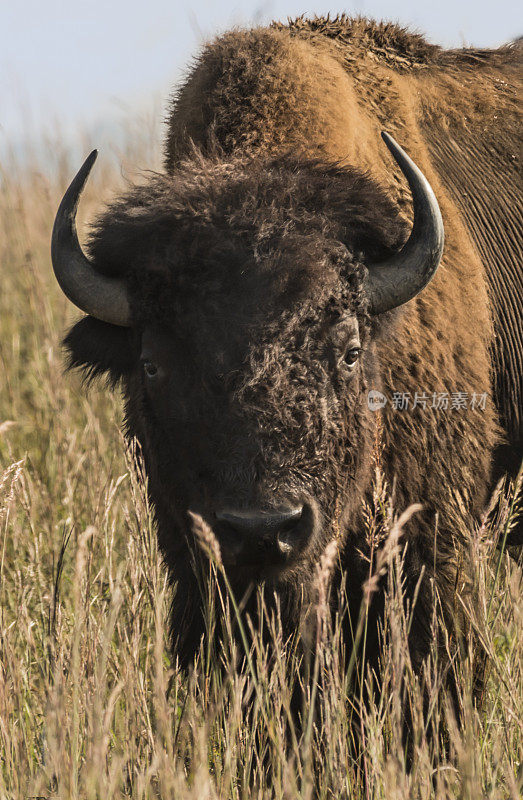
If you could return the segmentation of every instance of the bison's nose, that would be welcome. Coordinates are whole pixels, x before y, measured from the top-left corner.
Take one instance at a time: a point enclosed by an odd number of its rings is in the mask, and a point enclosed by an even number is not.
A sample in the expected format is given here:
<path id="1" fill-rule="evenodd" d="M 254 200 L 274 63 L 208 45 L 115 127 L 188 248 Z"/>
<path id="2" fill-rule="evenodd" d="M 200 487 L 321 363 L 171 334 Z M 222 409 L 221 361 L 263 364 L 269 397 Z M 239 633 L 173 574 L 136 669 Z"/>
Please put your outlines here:
<path id="1" fill-rule="evenodd" d="M 215 516 L 220 524 L 218 532 L 224 556 L 237 563 L 258 563 L 262 567 L 264 562 L 285 561 L 303 546 L 304 542 L 308 537 L 308 527 L 303 505 L 276 511 L 240 510 L 229 509 L 218 511 Z"/>

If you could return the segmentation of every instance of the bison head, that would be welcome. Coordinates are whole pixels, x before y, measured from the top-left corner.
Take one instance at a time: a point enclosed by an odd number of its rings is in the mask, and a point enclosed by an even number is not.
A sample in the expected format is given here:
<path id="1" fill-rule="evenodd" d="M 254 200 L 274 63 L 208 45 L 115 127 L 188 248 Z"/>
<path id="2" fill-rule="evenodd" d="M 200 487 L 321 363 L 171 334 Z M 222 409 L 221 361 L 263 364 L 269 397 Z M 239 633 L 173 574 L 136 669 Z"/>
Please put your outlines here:
<path id="1" fill-rule="evenodd" d="M 91 376 L 107 373 L 113 383 L 121 381 L 126 402 L 127 432 L 141 442 L 164 553 L 171 562 L 191 538 L 188 511 L 197 512 L 210 524 L 219 541 L 224 562 L 234 574 L 265 581 L 310 572 L 319 552 L 334 535 L 343 535 L 369 481 L 374 420 L 367 406 L 367 390 L 380 385 L 376 343 L 388 312 L 416 295 L 434 274 L 441 256 L 444 233 L 436 200 L 423 175 L 390 137 L 387 142 L 410 184 L 414 199 L 414 226 L 409 241 L 397 211 L 377 184 L 360 171 L 284 157 L 270 160 L 210 159 L 196 154 L 169 176 L 155 176 L 114 203 L 97 222 L 91 235 L 88 259 L 79 248 L 74 223 L 77 201 L 96 155 L 88 158 L 63 199 L 53 232 L 53 263 L 58 281 L 71 300 L 89 314 L 66 337 L 71 363 Z"/>

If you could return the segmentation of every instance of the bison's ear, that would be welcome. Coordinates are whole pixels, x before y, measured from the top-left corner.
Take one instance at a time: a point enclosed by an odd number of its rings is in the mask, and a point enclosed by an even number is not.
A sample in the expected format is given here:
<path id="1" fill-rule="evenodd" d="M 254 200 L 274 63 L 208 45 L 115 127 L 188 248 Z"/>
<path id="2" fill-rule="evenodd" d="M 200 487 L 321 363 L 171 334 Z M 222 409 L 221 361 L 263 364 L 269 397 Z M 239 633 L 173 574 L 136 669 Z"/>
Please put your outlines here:
<path id="1" fill-rule="evenodd" d="M 118 381 L 131 371 L 134 361 L 134 352 L 132 330 L 98 320 L 90 316 L 86 316 L 73 326 L 63 341 L 63 345 L 68 357 L 67 369 L 80 369 L 83 373 L 86 380 L 90 382 L 99 376 L 106 374 L 110 384 L 114 386 Z"/>

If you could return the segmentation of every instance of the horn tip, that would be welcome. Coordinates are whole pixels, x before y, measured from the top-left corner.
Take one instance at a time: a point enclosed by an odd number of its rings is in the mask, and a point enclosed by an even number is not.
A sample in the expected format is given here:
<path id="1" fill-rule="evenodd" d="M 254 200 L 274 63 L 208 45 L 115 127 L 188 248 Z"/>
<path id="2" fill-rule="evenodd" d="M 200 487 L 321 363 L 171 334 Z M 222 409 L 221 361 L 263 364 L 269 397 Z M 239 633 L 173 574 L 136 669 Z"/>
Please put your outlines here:
<path id="1" fill-rule="evenodd" d="M 95 162 L 98 155 L 98 150 L 94 149 L 86 158 L 80 169 L 74 179 L 70 187 L 75 187 L 75 193 L 78 197 L 84 186 Z"/>

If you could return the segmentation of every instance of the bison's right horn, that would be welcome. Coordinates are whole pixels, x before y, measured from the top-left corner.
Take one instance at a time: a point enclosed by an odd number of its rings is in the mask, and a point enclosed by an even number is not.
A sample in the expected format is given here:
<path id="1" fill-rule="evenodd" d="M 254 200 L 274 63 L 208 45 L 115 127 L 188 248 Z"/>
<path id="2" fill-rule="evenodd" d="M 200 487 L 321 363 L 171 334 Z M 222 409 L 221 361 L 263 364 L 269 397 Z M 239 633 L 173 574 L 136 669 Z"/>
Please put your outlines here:
<path id="1" fill-rule="evenodd" d="M 366 286 L 372 314 L 379 314 L 404 304 L 418 294 L 432 279 L 440 263 L 444 245 L 444 228 L 441 213 L 434 192 L 422 172 L 390 135 L 383 132 L 382 137 L 406 178 L 412 193 L 414 210 L 413 226 L 410 237 L 399 253 L 385 261 L 369 266 L 369 272 Z"/>
<path id="2" fill-rule="evenodd" d="M 68 188 L 60 204 L 54 223 L 51 246 L 52 264 L 58 283 L 67 297 L 84 312 L 105 322 L 124 327 L 129 327 L 131 323 L 131 313 L 125 283 L 121 280 L 104 276 L 97 271 L 83 252 L 78 241 L 75 219 L 80 196 L 97 156 L 95 149 L 87 158 Z"/>

